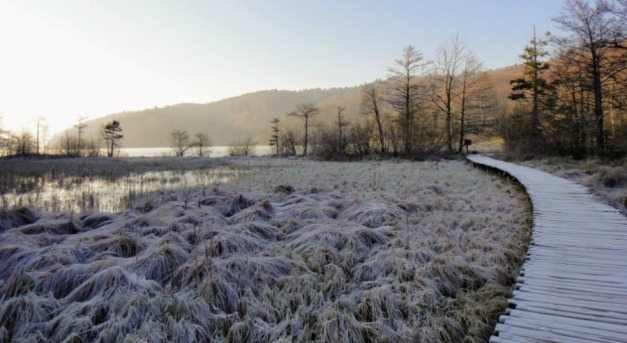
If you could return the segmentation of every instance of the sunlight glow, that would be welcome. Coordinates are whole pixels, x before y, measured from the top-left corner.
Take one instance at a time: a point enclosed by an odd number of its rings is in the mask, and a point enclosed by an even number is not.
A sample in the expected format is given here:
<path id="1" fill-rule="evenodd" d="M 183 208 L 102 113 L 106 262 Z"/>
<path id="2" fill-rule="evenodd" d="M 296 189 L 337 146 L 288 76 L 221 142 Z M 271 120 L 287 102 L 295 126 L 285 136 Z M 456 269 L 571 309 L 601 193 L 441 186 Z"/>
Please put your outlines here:
<path id="1" fill-rule="evenodd" d="M 0 0 L 0 116 L 4 127 L 16 131 L 24 129 L 32 130 L 37 117 L 46 117 L 52 134 L 73 125 L 79 116 L 93 118 L 117 112 L 137 110 L 186 102 L 205 103 L 260 90 L 322 88 L 352 86 L 386 76 L 386 71 L 403 47 L 409 44 L 415 45 L 428 57 L 442 41 L 457 33 L 462 35 L 490 69 L 514 64 L 535 23 L 539 30 L 549 29 L 551 15 L 556 14 L 561 3 L 535 0 L 522 4 L 490 0 L 479 3 L 450 1 L 392 2 L 344 2 L 324 1 L 310 2 L 272 1 L 265 3 L 250 1 L 239 2 L 146 0 L 126 1 L 117 0 L 97 2 L 72 0 L 61 2 L 37 0 L 12 1 Z M 540 4 L 545 10 L 533 12 Z"/>

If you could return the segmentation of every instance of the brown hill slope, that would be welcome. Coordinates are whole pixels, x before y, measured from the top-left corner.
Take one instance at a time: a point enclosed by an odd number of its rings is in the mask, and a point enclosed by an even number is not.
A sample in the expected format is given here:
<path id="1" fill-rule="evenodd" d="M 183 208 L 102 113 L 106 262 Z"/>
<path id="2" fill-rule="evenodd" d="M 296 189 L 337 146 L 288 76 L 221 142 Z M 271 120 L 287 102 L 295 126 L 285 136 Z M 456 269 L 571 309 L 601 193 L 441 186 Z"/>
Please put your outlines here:
<path id="1" fill-rule="evenodd" d="M 353 119 L 359 112 L 359 87 L 346 87 L 348 88 L 316 89 L 299 91 L 270 90 L 251 93 L 206 104 L 195 104 L 187 103 L 139 111 L 116 113 L 92 120 L 86 121 L 87 126 L 86 131 L 87 136 L 98 137 L 99 130 L 104 124 L 113 120 L 120 120 L 124 136 L 123 147 L 155 147 L 168 146 L 168 134 L 174 129 L 186 130 L 192 135 L 198 132 L 208 133 L 213 145 L 226 145 L 230 142 L 250 136 L 259 140 L 260 144 L 266 144 L 267 137 L 257 137 L 269 127 L 269 121 L 275 117 L 283 118 L 287 112 L 294 110 L 298 103 L 309 102 L 316 102 L 321 108 L 320 120 L 330 119 L 335 110 L 335 106 L 341 104 L 347 108 L 345 113 Z"/>

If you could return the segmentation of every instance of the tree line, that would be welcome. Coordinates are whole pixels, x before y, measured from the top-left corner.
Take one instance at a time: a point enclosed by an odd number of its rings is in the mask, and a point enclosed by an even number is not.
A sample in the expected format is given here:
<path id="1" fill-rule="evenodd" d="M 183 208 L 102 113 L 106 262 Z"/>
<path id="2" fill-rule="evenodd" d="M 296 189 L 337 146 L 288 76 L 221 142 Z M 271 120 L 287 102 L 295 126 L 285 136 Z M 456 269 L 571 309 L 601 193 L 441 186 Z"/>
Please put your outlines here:
<path id="1" fill-rule="evenodd" d="M 461 152 L 469 135 L 489 134 L 497 108 L 495 91 L 483 72 L 482 63 L 459 37 L 455 36 L 440 46 L 433 61 L 426 61 L 421 51 L 411 45 L 404 48 L 401 56 L 388 71 L 388 77 L 384 80 L 380 79 L 362 86 L 361 95 L 361 119 L 356 122 L 349 122 L 343 114 L 346 109 L 343 105 L 336 106 L 336 120 L 330 123 L 315 123 L 315 118 L 321 111 L 316 103 L 304 103 L 297 105 L 295 110 L 286 114 L 286 118 L 298 118 L 303 126 L 302 135 L 289 128 L 283 133 L 279 126 L 280 118 L 274 118 L 271 122 L 272 135 L 270 142 L 277 154 L 314 154 L 323 158 L 330 158 L 376 154 L 420 158 L 438 152 Z"/>
<path id="2" fill-rule="evenodd" d="M 120 147 L 120 143 L 123 138 L 121 123 L 115 119 L 100 128 L 100 139 L 94 139 L 90 137 L 85 137 L 86 117 L 80 116 L 77 122 L 73 127 L 76 131 L 69 129 L 63 132 L 61 139 L 53 146 L 48 145 L 48 126 L 46 120 L 40 117 L 36 122 L 36 130 L 34 134 L 27 130 L 23 130 L 19 133 L 3 130 L 0 119 L 0 156 L 19 156 L 42 155 L 62 155 L 74 157 L 89 156 L 93 157 L 102 155 L 102 150 L 105 149 L 107 157 L 113 157 L 116 151 Z"/>
<path id="3" fill-rule="evenodd" d="M 361 86 L 360 119 L 349 121 L 345 115 L 348 104 L 339 104 L 332 109 L 334 119 L 323 122 L 316 120 L 322 110 L 317 103 L 302 103 L 282 117 L 276 117 L 270 123 L 271 134 L 269 143 L 277 155 L 314 155 L 324 158 L 341 158 L 376 154 L 412 158 L 421 158 L 438 153 L 458 154 L 475 138 L 498 136 L 504 138 L 506 151 L 517 157 L 534 157 L 546 155 L 618 157 L 627 153 L 627 0 L 566 0 L 561 13 L 553 19 L 564 34 L 558 35 L 538 35 L 534 28 L 528 45 L 521 50 L 521 76 L 511 81 L 509 104 L 500 100 L 479 59 L 458 35 L 440 44 L 431 60 L 427 60 L 419 49 L 409 44 L 387 70 L 387 77 Z M 112 121 L 102 127 L 100 139 L 84 138 L 85 118 L 81 116 L 74 128 L 65 132 L 56 149 L 58 153 L 70 156 L 98 156 L 104 148 L 108 156 L 113 156 L 123 137 L 120 121 Z M 19 134 L 3 131 L 0 121 L 0 155 L 26 155 L 49 151 L 46 142 L 47 124 L 39 118 L 35 134 L 25 131 Z M 206 154 L 212 143 L 206 133 L 190 134 L 187 130 L 172 129 L 167 139 L 175 155 L 182 156 L 193 150 L 199 155 Z M 249 155 L 256 144 L 252 137 L 230 143 L 228 152 L 232 155 Z M 302 126 L 302 131 L 283 123 L 290 118 L 297 119 Z"/>
<path id="4" fill-rule="evenodd" d="M 124 136 L 121 121 L 113 120 L 103 125 L 99 130 L 99 138 L 85 137 L 86 117 L 80 116 L 73 128 L 63 132 L 54 146 L 50 147 L 46 142 L 48 129 L 45 119 L 38 117 L 35 136 L 27 130 L 17 133 L 2 129 L 0 117 L 0 156 L 59 155 L 71 157 L 96 157 L 105 155 L 109 157 L 118 156 Z M 168 133 L 168 141 L 174 155 L 180 157 L 193 150 L 194 154 L 200 156 L 208 155 L 211 147 L 211 141 L 207 133 L 198 132 L 191 137 L 187 130 L 174 129 Z M 253 141 L 247 143 L 253 146 Z"/>
<path id="5" fill-rule="evenodd" d="M 592 3 L 581 0 L 567 0 L 562 12 L 552 20 L 566 33 L 561 36 L 546 34 L 540 37 L 535 33 L 521 56 L 523 63 L 523 75 L 518 79 L 512 81 L 512 93 L 510 97 L 516 104 L 501 128 L 508 150 L 519 156 L 562 155 L 578 158 L 589 156 L 616 157 L 623 156 L 627 150 L 627 1 L 596 0 Z M 553 47 L 554 52 L 552 57 L 548 47 Z"/>
<path id="6" fill-rule="evenodd" d="M 302 133 L 289 129 L 281 130 L 278 117 L 270 121 L 272 133 L 270 143 L 278 154 L 312 154 L 324 158 L 378 154 L 419 158 L 436 153 L 461 153 L 472 137 L 499 136 L 504 138 L 506 151 L 516 157 L 536 157 L 546 155 L 568 155 L 577 158 L 595 155 L 609 157 L 623 156 L 627 151 L 627 0 L 597 0 L 592 3 L 582 0 L 566 0 L 562 12 L 552 20 L 563 30 L 564 34 L 538 37 L 534 29 L 529 45 L 523 48 L 520 77 L 511 81 L 510 104 L 503 104 L 496 98 L 492 83 L 483 71 L 482 63 L 457 35 L 439 46 L 432 61 L 425 61 L 422 52 L 411 45 L 404 48 L 402 54 L 388 70 L 387 78 L 363 85 L 361 95 L 361 120 L 349 124 L 341 114 L 346 108 L 338 105 L 336 122 L 318 123 L 314 120 L 321 110 L 315 103 L 301 103 L 285 117 L 299 118 L 303 126 Z"/>
<path id="7" fill-rule="evenodd" d="M 44 148 L 46 145 L 46 140 L 48 136 L 48 126 L 46 120 L 41 117 L 37 118 L 35 133 L 25 130 L 19 132 L 12 132 L 3 128 L 2 122 L 2 118 L 0 115 L 0 156 L 36 154 L 43 153 Z"/>

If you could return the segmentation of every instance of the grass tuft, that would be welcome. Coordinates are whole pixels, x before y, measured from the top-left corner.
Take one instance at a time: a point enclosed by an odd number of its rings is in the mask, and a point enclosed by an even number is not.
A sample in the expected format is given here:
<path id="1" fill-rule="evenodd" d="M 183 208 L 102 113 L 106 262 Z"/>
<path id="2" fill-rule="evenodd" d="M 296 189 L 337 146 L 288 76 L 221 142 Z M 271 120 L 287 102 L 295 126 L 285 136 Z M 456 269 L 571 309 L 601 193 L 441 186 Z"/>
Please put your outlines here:
<path id="1" fill-rule="evenodd" d="M 158 283 L 146 279 L 119 266 L 114 266 L 105 269 L 97 273 L 90 277 L 78 287 L 69 294 L 66 300 L 72 302 L 81 302 L 89 300 L 97 296 L 101 296 L 105 298 L 111 297 L 117 293 L 130 289 L 139 289 L 148 291 L 154 293 L 159 292 L 161 288 Z"/>
<path id="2" fill-rule="evenodd" d="M 153 280 L 163 285 L 170 279 L 174 270 L 191 258 L 186 243 L 179 241 L 175 243 L 170 243 L 167 237 L 154 246 L 149 248 L 142 253 L 130 266 L 137 274 L 149 280 Z"/>
<path id="3" fill-rule="evenodd" d="M 10 210 L 4 209 L 0 209 L 0 232 L 3 232 L 12 228 L 34 223 L 39 217 L 33 210 L 27 207 L 18 207 Z"/>
<path id="4" fill-rule="evenodd" d="M 359 201 L 354 204 L 350 205 L 340 213 L 339 218 L 344 220 L 353 221 L 370 228 L 375 228 L 387 225 L 393 225 L 405 217 L 406 212 L 397 205 L 378 201 L 369 201 L 363 202 Z"/>
<path id="5" fill-rule="evenodd" d="M 18 221 L 5 210 L 0 235 L 0 341 L 103 342 L 241 342 L 485 342 L 507 303 L 513 281 L 524 258 L 529 234 L 530 216 L 525 198 L 511 185 L 485 175 L 460 162 L 426 163 L 391 162 L 371 163 L 328 163 L 286 159 L 278 166 L 252 174 L 245 181 L 200 189 L 164 190 L 149 213 L 132 207 L 117 214 L 91 213 L 80 215 L 40 212 L 29 220 Z M 275 190 L 273 186 L 289 184 L 293 186 Z M 374 186 L 373 173 L 380 175 Z"/>

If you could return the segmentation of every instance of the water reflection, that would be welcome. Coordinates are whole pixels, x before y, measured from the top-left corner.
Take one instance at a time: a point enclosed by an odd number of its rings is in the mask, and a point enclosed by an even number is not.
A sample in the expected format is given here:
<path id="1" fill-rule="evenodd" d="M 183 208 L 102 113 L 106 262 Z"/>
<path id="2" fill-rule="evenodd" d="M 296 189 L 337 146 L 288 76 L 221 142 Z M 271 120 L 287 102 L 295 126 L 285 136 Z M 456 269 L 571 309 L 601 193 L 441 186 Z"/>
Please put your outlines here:
<path id="1" fill-rule="evenodd" d="M 194 188 L 206 189 L 215 185 L 229 182 L 255 170 L 250 168 L 233 166 L 220 166 L 215 168 L 186 171 L 156 171 L 139 174 L 134 173 L 118 178 L 109 178 L 94 176 L 84 176 L 58 177 L 53 174 L 35 177 L 26 177 L 18 179 L 14 187 L 2 195 L 2 207 L 7 208 L 18 206 L 30 206 L 40 210 L 57 212 L 62 211 L 83 212 L 92 211 L 115 212 L 144 205 L 148 203 L 159 203 L 170 200 L 184 200 Z"/>

